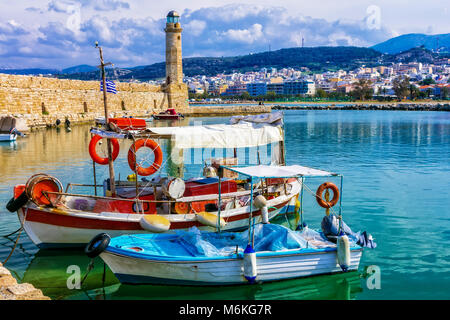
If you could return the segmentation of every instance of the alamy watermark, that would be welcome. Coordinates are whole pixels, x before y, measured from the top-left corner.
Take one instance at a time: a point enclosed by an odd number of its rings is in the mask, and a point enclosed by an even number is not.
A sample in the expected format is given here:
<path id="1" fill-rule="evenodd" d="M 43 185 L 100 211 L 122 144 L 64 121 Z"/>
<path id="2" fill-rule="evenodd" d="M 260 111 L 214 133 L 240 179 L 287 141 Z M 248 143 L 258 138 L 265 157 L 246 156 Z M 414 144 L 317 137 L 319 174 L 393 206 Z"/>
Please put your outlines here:
<path id="1" fill-rule="evenodd" d="M 381 9 L 379 6 L 375 5 L 369 5 L 366 10 L 366 14 L 367 14 L 365 19 L 367 28 L 371 30 L 379 30 L 381 27 Z"/>
<path id="2" fill-rule="evenodd" d="M 377 290 L 381 289 L 381 270 L 379 266 L 375 265 L 370 265 L 366 268 L 365 273 L 366 281 L 366 285 L 369 290 L 372 290 L 377 289 Z"/>
<path id="3" fill-rule="evenodd" d="M 71 290 L 76 289 L 81 289 L 81 270 L 79 266 L 77 265 L 70 265 L 65 272 L 71 275 L 67 278 L 66 284 L 67 288 Z"/>

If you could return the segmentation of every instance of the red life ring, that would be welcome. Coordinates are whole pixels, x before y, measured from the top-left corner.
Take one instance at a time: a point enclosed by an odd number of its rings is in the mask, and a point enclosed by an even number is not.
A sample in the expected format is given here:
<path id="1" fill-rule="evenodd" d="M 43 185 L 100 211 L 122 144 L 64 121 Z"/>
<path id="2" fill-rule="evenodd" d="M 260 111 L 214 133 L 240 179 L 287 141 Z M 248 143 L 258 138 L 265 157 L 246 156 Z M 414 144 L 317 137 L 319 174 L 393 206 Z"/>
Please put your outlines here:
<path id="1" fill-rule="evenodd" d="M 319 186 L 316 192 L 316 199 L 319 205 L 324 208 L 330 208 L 334 206 L 337 202 L 339 198 L 339 191 L 338 187 L 334 184 L 330 182 L 325 182 Z M 333 192 L 333 197 L 331 201 L 325 201 L 322 197 L 323 192 L 327 189 L 331 189 Z"/>
<path id="2" fill-rule="evenodd" d="M 89 146 L 89 153 L 93 161 L 101 165 L 105 165 L 108 164 L 108 157 L 104 158 L 99 156 L 96 151 L 96 146 L 98 142 L 102 139 L 102 137 L 98 135 L 94 135 L 90 141 Z M 120 149 L 119 144 L 117 139 L 113 138 L 111 139 L 112 149 L 113 147 L 112 153 L 112 157 L 113 161 L 116 159 L 119 153 Z"/>
<path id="3" fill-rule="evenodd" d="M 163 153 L 160 147 L 154 140 L 148 139 L 140 139 L 135 142 L 134 148 L 131 146 L 128 152 L 128 161 L 130 169 L 134 171 L 136 166 L 137 173 L 142 176 L 147 176 L 153 174 L 159 170 L 162 164 L 163 158 Z M 136 158 L 135 153 L 142 147 L 146 147 L 150 148 L 153 152 L 155 158 L 153 164 L 146 168 L 144 168 L 136 164 Z"/>

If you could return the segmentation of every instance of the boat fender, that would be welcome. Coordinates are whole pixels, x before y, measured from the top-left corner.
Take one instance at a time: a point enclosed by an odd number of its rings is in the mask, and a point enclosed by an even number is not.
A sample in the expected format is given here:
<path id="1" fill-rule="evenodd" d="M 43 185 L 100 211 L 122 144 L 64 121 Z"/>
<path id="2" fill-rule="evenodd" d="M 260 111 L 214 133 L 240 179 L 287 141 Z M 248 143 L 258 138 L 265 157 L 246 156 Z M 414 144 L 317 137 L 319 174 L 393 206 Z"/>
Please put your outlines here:
<path id="1" fill-rule="evenodd" d="M 261 209 L 262 223 L 264 224 L 268 224 L 269 222 L 269 217 L 268 208 L 269 207 L 265 206 L 262 208 Z"/>
<path id="2" fill-rule="evenodd" d="M 244 258 L 243 262 L 244 270 L 244 276 L 246 280 L 250 283 L 254 283 L 257 275 L 256 253 L 250 244 L 249 243 L 244 251 Z"/>
<path id="3" fill-rule="evenodd" d="M 350 250 L 349 241 L 348 236 L 344 235 L 337 238 L 337 256 L 338 262 L 341 268 L 344 272 L 346 272 L 350 266 Z"/>
<path id="4" fill-rule="evenodd" d="M 217 228 L 218 220 L 218 219 L 217 215 L 209 212 L 200 212 L 196 213 L 196 220 L 203 224 L 212 227 Z M 226 223 L 224 219 L 220 217 L 220 227 L 222 228 L 226 226 Z"/>
<path id="5" fill-rule="evenodd" d="M 85 250 L 85 254 L 90 258 L 94 258 L 96 257 L 104 251 L 108 246 L 110 242 L 110 236 L 105 233 L 101 233 L 97 235 L 86 245 Z"/>
<path id="6" fill-rule="evenodd" d="M 24 191 L 16 198 L 12 197 L 8 203 L 7 202 L 6 208 L 11 212 L 15 212 L 27 203 L 29 199 L 27 194 L 26 191 Z"/>
<path id="7" fill-rule="evenodd" d="M 164 217 L 160 215 L 154 214 L 146 214 L 140 219 L 139 223 L 142 228 L 146 230 L 151 232 L 158 233 L 165 232 L 169 230 L 171 224 L 169 220 Z"/>
<path id="8" fill-rule="evenodd" d="M 267 201 L 265 197 L 261 195 L 259 195 L 255 197 L 254 202 L 254 206 L 259 209 L 263 208 L 263 207 L 267 206 Z"/>

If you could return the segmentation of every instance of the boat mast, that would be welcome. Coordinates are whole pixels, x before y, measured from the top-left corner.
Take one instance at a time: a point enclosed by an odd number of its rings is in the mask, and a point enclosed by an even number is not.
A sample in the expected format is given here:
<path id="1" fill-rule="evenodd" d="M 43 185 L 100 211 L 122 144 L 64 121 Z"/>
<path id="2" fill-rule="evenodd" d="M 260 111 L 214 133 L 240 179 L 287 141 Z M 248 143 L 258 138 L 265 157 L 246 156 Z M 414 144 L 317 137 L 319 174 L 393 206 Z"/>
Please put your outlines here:
<path id="1" fill-rule="evenodd" d="M 109 130 L 109 119 L 108 115 L 107 96 L 107 88 L 106 84 L 105 65 L 111 65 L 111 63 L 105 64 L 103 59 L 102 48 L 99 46 L 97 41 L 95 44 L 97 49 L 99 49 L 100 61 L 101 62 L 100 66 L 102 74 L 103 94 L 104 105 L 105 121 L 106 130 Z M 112 157 L 112 153 L 111 140 L 107 137 L 107 143 L 108 161 L 109 169 L 111 194 L 114 197 L 116 193 L 115 190 L 115 177 Z"/>

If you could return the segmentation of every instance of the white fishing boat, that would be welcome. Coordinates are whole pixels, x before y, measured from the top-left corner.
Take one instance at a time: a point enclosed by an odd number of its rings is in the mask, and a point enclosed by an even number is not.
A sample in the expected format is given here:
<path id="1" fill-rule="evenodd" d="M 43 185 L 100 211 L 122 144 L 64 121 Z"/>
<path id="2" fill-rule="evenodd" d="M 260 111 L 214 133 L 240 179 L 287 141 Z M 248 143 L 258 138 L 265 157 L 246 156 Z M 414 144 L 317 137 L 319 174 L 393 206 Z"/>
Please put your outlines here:
<path id="1" fill-rule="evenodd" d="M 99 232 L 106 232 L 112 236 L 134 233 L 166 232 L 193 227 L 208 231 L 227 230 L 241 230 L 246 228 L 249 214 L 261 216 L 261 208 L 253 208 L 250 204 L 251 194 L 256 193 L 266 196 L 268 205 L 267 215 L 269 220 L 293 207 L 301 190 L 301 183 L 296 179 L 266 179 L 259 184 L 251 185 L 247 179 L 237 179 L 230 169 L 222 178 L 217 176 L 218 165 L 222 163 L 237 163 L 237 157 L 215 158 L 204 169 L 204 175 L 186 179 L 181 177 L 182 170 L 171 175 L 162 174 L 164 156 L 159 141 L 165 140 L 171 145 L 171 153 L 167 156 L 181 168 L 184 150 L 211 148 L 224 148 L 235 154 L 242 148 L 272 145 L 271 162 L 284 163 L 284 139 L 281 113 L 250 118 L 233 118 L 232 124 L 178 127 L 147 127 L 142 119 L 125 118 L 109 119 L 114 125 L 115 131 L 98 128 L 91 128 L 92 138 L 88 149 L 93 160 L 93 185 L 69 183 L 64 190 L 58 179 L 45 174 L 34 175 L 24 184 L 14 186 L 14 196 L 7 205 L 8 210 L 17 212 L 24 229 L 32 241 L 39 247 L 83 246 Z M 95 166 L 109 164 L 108 157 L 102 157 L 97 150 L 99 142 L 108 139 L 112 145 L 112 165 L 119 153 L 118 139 L 133 141 L 127 153 L 132 181 L 116 181 L 113 175 L 101 184 L 97 184 Z M 137 152 L 141 147 L 151 149 L 154 160 L 147 168 L 139 161 Z M 88 188 L 90 192 L 73 192 L 73 188 Z M 96 194 L 99 187 L 103 190 L 101 195 Z"/>
<path id="2" fill-rule="evenodd" d="M 335 184 L 327 182 L 320 186 L 315 196 L 319 205 L 326 209 L 321 233 L 304 226 L 302 208 L 298 208 L 299 218 L 297 232 L 280 225 L 270 224 L 262 215 L 262 224 L 256 224 L 258 219 L 250 215 L 248 220 L 249 226 L 248 232 L 231 232 L 211 233 L 192 228 L 188 231 L 178 231 L 174 234 L 123 235 L 111 239 L 105 232 L 93 238 L 86 248 L 86 253 L 92 258 L 99 255 L 122 283 L 139 284 L 216 285 L 228 285 L 281 280 L 357 270 L 359 265 L 363 246 L 376 247 L 371 238 L 365 233 L 355 233 L 342 221 L 340 204 L 338 213 L 330 214 L 330 210 L 339 201 L 339 191 Z M 296 178 L 303 181 L 307 177 L 340 177 L 342 186 L 342 176 L 320 170 L 295 165 L 293 166 L 258 166 L 238 168 L 225 167 L 250 177 L 252 184 L 255 179 L 280 178 Z M 258 194 L 250 205 L 265 209 L 268 204 L 261 202 Z M 328 190 L 333 190 L 333 199 L 329 200 Z"/>
<path id="3" fill-rule="evenodd" d="M 18 119 L 15 118 L 10 116 L 0 117 L 0 141 L 16 141 L 17 137 L 19 136 L 23 136 L 23 134 L 17 129 L 17 125 Z"/>

